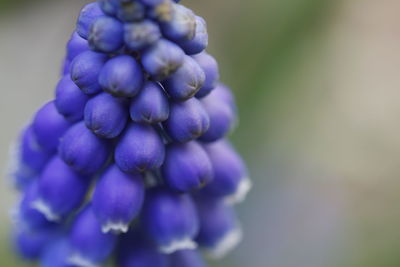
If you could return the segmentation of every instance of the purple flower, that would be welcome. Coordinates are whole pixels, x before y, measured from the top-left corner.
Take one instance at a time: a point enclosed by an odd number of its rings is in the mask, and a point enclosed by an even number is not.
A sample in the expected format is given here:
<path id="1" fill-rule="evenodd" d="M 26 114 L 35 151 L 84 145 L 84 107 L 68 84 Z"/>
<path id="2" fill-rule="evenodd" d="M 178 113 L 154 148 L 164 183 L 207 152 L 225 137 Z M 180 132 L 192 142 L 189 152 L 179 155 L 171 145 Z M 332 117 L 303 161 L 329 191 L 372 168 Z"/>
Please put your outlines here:
<path id="1" fill-rule="evenodd" d="M 199 137 L 205 133 L 208 129 L 210 124 L 210 120 L 209 116 L 206 111 L 203 107 L 201 103 L 195 97 L 184 102 L 179 102 L 171 103 L 170 110 L 170 114 L 168 120 L 163 124 L 167 133 L 173 140 L 181 143 L 190 141 L 195 139 Z"/>
<path id="2" fill-rule="evenodd" d="M 88 39 L 90 29 L 94 21 L 99 17 L 104 15 L 97 2 L 93 2 L 88 4 L 84 6 L 80 13 L 77 23 L 77 32 L 82 38 L 87 39 Z"/>
<path id="3" fill-rule="evenodd" d="M 197 209 L 199 214 L 200 226 L 200 230 L 196 240 L 200 246 L 204 248 L 209 255 L 214 258 L 220 258 L 224 256 L 235 247 L 241 241 L 242 233 L 240 226 L 236 218 L 235 212 L 232 206 L 221 200 L 209 198 L 200 198 L 196 200 Z"/>
<path id="4" fill-rule="evenodd" d="M 144 51 L 142 57 L 142 63 L 144 68 L 148 74 L 152 76 L 152 78 L 159 81 L 163 80 L 168 77 L 178 69 L 183 63 L 184 57 L 184 53 L 180 47 L 172 42 L 167 40 L 161 39 L 153 45 Z"/>
<path id="5" fill-rule="evenodd" d="M 237 110 L 235 98 L 231 90 L 225 85 L 221 83 L 220 83 L 214 88 L 213 93 L 213 94 L 217 99 L 218 97 L 219 101 L 223 102 L 227 104 L 236 112 Z"/>
<path id="6" fill-rule="evenodd" d="M 174 4 L 172 11 L 172 16 L 171 20 L 167 21 L 162 24 L 162 30 L 164 35 L 169 39 L 176 41 L 180 41 L 191 40 L 194 38 L 196 31 L 196 18 L 193 12 L 189 9 L 183 6 L 184 5 Z"/>
<path id="7" fill-rule="evenodd" d="M 19 205 L 18 214 L 18 221 L 20 225 L 25 228 L 32 231 L 46 228 L 50 228 L 55 224 L 48 220 L 44 214 L 34 208 L 35 201 L 37 201 L 39 196 L 39 189 L 38 182 L 34 181 L 26 188 L 25 193 L 22 200 Z"/>
<path id="8" fill-rule="evenodd" d="M 223 140 L 211 144 L 203 145 L 211 161 L 214 172 L 214 180 L 202 190 L 204 193 L 212 196 L 227 198 L 228 201 L 234 203 L 243 201 L 248 192 L 251 188 L 252 185 L 248 175 L 246 167 L 241 157 L 227 141 Z"/>
<path id="9" fill-rule="evenodd" d="M 105 233 L 111 232 L 126 233 L 132 220 L 138 215 L 144 200 L 145 191 L 142 174 L 131 174 L 123 173 L 117 166 L 113 165 L 102 175 L 95 188 L 92 201 L 93 211 L 101 224 L 102 230 Z"/>
<path id="10" fill-rule="evenodd" d="M 100 7 L 104 13 L 111 16 L 115 16 L 118 10 L 120 0 L 98 0 L 98 3 Z"/>
<path id="11" fill-rule="evenodd" d="M 37 139 L 32 127 L 33 126 L 28 126 L 23 130 L 20 141 L 19 147 L 17 148 L 18 152 L 17 157 L 18 164 L 17 169 L 18 172 L 29 173 L 29 174 L 33 173 L 40 172 L 47 163 L 50 158 L 52 154 L 40 147 L 37 141 Z"/>
<path id="12" fill-rule="evenodd" d="M 69 75 L 65 75 L 59 82 L 56 88 L 56 97 L 54 101 L 56 107 L 58 112 L 64 116 L 68 121 L 72 122 L 76 122 L 82 119 L 84 112 L 84 108 L 86 104 L 90 97 L 82 92 L 71 79 Z"/>
<path id="13" fill-rule="evenodd" d="M 190 40 L 186 40 L 179 42 L 180 45 L 185 52 L 186 54 L 191 55 L 197 54 L 201 52 L 207 48 L 208 44 L 208 36 L 207 27 L 206 23 L 204 19 L 198 16 L 196 16 L 196 29 L 194 37 Z"/>
<path id="14" fill-rule="evenodd" d="M 164 2 L 166 1 L 164 0 L 139 0 L 144 4 L 150 6 L 155 6 L 163 3 Z"/>
<path id="15" fill-rule="evenodd" d="M 203 85 L 205 81 L 205 73 L 196 61 L 192 58 L 188 56 L 185 56 L 181 67 L 169 77 L 163 83 L 169 95 L 175 100 L 179 101 L 183 101 L 187 100 L 195 95 L 200 89 Z"/>
<path id="16" fill-rule="evenodd" d="M 10 173 L 21 197 L 15 216 L 18 229 L 16 233 L 16 249 L 24 259 L 38 261 L 45 267 L 96 267 L 111 263 L 111 258 L 115 256 L 117 266 L 124 267 L 206 267 L 202 252 L 218 257 L 229 251 L 240 240 L 241 232 L 232 204 L 242 201 L 251 186 L 246 167 L 240 156 L 225 138 L 235 125 L 237 109 L 232 91 L 219 81 L 219 70 L 217 61 L 205 51 L 208 44 L 207 23 L 191 10 L 179 4 L 180 0 L 99 0 L 85 6 L 80 13 L 75 30 L 68 41 L 60 79 L 55 90 L 55 99 L 42 106 L 27 127 L 21 132 L 16 149 L 12 150 Z"/>
<path id="17" fill-rule="evenodd" d="M 116 13 L 117 16 L 120 20 L 130 22 L 135 21 L 139 21 L 143 19 L 145 15 L 146 10 L 144 5 L 139 1 L 135 0 L 120 0 L 119 3 Z"/>
<path id="18" fill-rule="evenodd" d="M 99 138 L 94 134 L 85 126 L 83 121 L 72 126 L 65 134 L 60 144 L 59 153 L 62 159 L 76 171 L 87 174 L 92 174 L 97 172 L 105 165 L 111 154 L 111 148 L 109 140 Z"/>
<path id="19" fill-rule="evenodd" d="M 143 83 L 143 73 L 140 66 L 134 58 L 130 56 L 126 55 L 121 55 L 113 58 L 108 61 L 104 66 L 101 71 L 99 75 L 99 82 L 102 88 L 107 92 L 115 96 L 127 97 L 131 97 L 136 95 L 142 87 Z"/>
<path id="20" fill-rule="evenodd" d="M 201 141 L 209 142 L 213 142 L 218 140 L 226 136 L 232 129 L 237 121 L 236 114 L 235 110 L 232 109 L 231 105 L 225 101 L 221 101 L 221 97 L 218 97 L 218 92 L 212 92 L 201 100 L 202 105 L 208 115 L 210 119 L 210 124 L 207 130 L 200 138 Z"/>
<path id="21" fill-rule="evenodd" d="M 131 123 L 125 131 L 115 148 L 115 162 L 122 171 L 129 172 L 142 172 L 159 168 L 163 163 L 165 154 L 165 150 L 163 142 L 160 136 L 152 126 L 138 123 Z"/>
<path id="22" fill-rule="evenodd" d="M 165 188 L 159 187 L 148 190 L 148 192 L 143 209 L 142 220 L 143 227 L 149 236 L 158 246 L 162 252 L 169 254 L 182 249 L 194 249 L 198 246 L 193 240 L 197 234 L 199 225 L 196 210 L 192 200 L 189 195 L 175 193 Z"/>
<path id="23" fill-rule="evenodd" d="M 205 52 L 202 52 L 202 53 L 192 56 L 195 60 L 200 66 L 204 72 L 205 74 L 205 81 L 203 85 L 200 89 L 196 94 L 196 97 L 200 98 L 205 96 L 209 94 L 217 85 L 219 81 L 220 76 L 219 73 L 218 63 L 217 62 L 212 56 Z"/>
<path id="24" fill-rule="evenodd" d="M 89 205 L 82 210 L 75 220 L 73 225 L 69 234 L 69 240 L 71 248 L 71 255 L 68 261 L 72 266 L 96 266 L 108 259 L 113 251 L 116 244 L 116 236 L 111 233 L 102 233 L 101 226 L 94 213 L 91 206 Z"/>
<path id="25" fill-rule="evenodd" d="M 124 37 L 125 43 L 127 47 L 135 51 L 141 50 L 152 45 L 161 38 L 161 33 L 158 24 L 150 20 L 144 20 L 140 22 L 129 23 L 125 24 L 124 29 Z"/>
<path id="26" fill-rule="evenodd" d="M 205 261 L 197 250 L 179 250 L 169 256 L 169 263 L 171 267 L 201 267 L 206 267 Z"/>
<path id="27" fill-rule="evenodd" d="M 130 107 L 130 116 L 133 121 L 141 123 L 145 123 L 152 124 L 161 122 L 167 120 L 169 116 L 169 104 L 167 96 L 160 84 L 153 82 L 148 81 L 144 86 L 138 95 L 134 98 L 132 100 Z"/>
<path id="28" fill-rule="evenodd" d="M 86 94 L 96 94 L 102 90 L 98 81 L 98 77 L 103 66 L 107 60 L 108 56 L 103 54 L 90 51 L 86 51 L 77 56 L 71 63 L 71 78 L 80 89 Z"/>
<path id="29" fill-rule="evenodd" d="M 39 211 L 50 221 L 59 221 L 69 215 L 78 208 L 84 200 L 90 184 L 90 178 L 80 175 L 73 170 L 56 155 L 48 164 L 40 176 L 38 182 L 38 186 L 37 199 L 30 205 Z"/>
<path id="30" fill-rule="evenodd" d="M 96 51 L 104 52 L 109 53 L 118 51 L 123 45 L 123 24 L 118 20 L 114 18 L 107 16 L 101 16 L 94 21 L 91 26 L 90 31 L 88 38 L 89 44 L 92 49 Z"/>
<path id="31" fill-rule="evenodd" d="M 150 267 L 154 266 L 161 267 L 173 267 L 168 264 L 168 260 L 167 256 L 159 252 L 156 246 L 146 237 L 142 233 L 141 229 L 133 229 L 121 238 L 118 248 L 118 252 L 117 257 L 118 266 L 123 267 Z"/>
<path id="32" fill-rule="evenodd" d="M 55 152 L 59 144 L 59 141 L 62 136 L 69 127 L 70 123 L 60 114 L 59 115 L 53 100 L 44 105 L 36 114 L 33 120 L 32 127 L 34 135 L 35 135 L 37 144 L 43 149 L 50 153 Z"/>
<path id="33" fill-rule="evenodd" d="M 38 259 L 47 246 L 58 234 L 58 229 L 52 227 L 38 231 L 32 231 L 25 229 L 19 229 L 15 230 L 14 237 L 13 236 L 14 246 L 15 250 L 19 253 L 20 257 L 27 260 L 34 260 Z"/>
<path id="34" fill-rule="evenodd" d="M 89 50 L 89 46 L 87 41 L 83 38 L 76 32 L 73 32 L 70 39 L 67 44 L 67 58 L 70 62 L 71 61 L 77 56 L 83 52 Z"/>
<path id="35" fill-rule="evenodd" d="M 170 144 L 167 148 L 166 158 L 162 168 L 162 174 L 165 181 L 170 188 L 182 192 L 186 192 L 203 187 L 213 179 L 213 169 L 209 157 L 202 147 L 196 141 L 183 144 Z"/>
<path id="36" fill-rule="evenodd" d="M 40 262 L 42 267 L 75 267 L 69 263 L 69 259 L 71 250 L 69 243 L 67 239 L 63 237 L 64 238 L 59 238 L 52 242 L 48 244 L 41 254 Z"/>
<path id="37" fill-rule="evenodd" d="M 84 116 L 86 126 L 95 134 L 100 137 L 107 138 L 114 138 L 120 135 L 120 134 L 124 129 L 128 119 L 129 113 L 128 115 L 127 104 L 126 99 L 114 97 L 107 93 L 100 93 L 88 101 L 85 107 Z"/>

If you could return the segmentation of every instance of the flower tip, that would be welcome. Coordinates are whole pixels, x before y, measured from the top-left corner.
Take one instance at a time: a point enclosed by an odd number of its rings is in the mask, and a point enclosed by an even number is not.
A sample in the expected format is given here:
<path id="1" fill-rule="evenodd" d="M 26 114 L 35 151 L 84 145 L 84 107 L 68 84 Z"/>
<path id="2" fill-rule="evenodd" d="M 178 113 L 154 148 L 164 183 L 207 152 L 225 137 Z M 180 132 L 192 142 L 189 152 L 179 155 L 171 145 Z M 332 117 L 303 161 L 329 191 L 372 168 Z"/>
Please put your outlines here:
<path id="1" fill-rule="evenodd" d="M 129 225 L 127 223 L 121 222 L 107 222 L 106 224 L 102 225 L 102 231 L 104 234 L 111 233 L 118 234 L 127 233 L 129 229 Z"/>
<path id="2" fill-rule="evenodd" d="M 226 233 L 224 237 L 212 248 L 208 248 L 205 252 L 208 257 L 216 260 L 220 259 L 224 257 L 238 245 L 241 241 L 243 237 L 243 232 L 240 227 L 237 227 Z"/>
<path id="3" fill-rule="evenodd" d="M 79 254 L 74 254 L 66 261 L 70 264 L 74 266 L 85 267 L 99 267 L 99 265 L 85 258 Z"/>
<path id="4" fill-rule="evenodd" d="M 49 205 L 42 200 L 41 199 L 35 200 L 37 201 L 32 202 L 32 208 L 38 211 L 43 214 L 48 221 L 53 222 L 57 222 L 61 220 L 60 216 L 53 211 Z"/>
<path id="5" fill-rule="evenodd" d="M 244 201 L 246 199 L 247 195 L 251 189 L 252 189 L 253 185 L 252 181 L 247 177 L 241 179 L 236 191 L 232 194 L 226 197 L 226 203 L 231 205 L 240 203 Z"/>
<path id="6" fill-rule="evenodd" d="M 177 251 L 182 250 L 192 250 L 197 248 L 198 247 L 197 243 L 190 238 L 183 238 L 185 239 L 176 240 L 169 244 L 164 246 L 160 247 L 160 251 L 165 254 L 171 254 Z"/>

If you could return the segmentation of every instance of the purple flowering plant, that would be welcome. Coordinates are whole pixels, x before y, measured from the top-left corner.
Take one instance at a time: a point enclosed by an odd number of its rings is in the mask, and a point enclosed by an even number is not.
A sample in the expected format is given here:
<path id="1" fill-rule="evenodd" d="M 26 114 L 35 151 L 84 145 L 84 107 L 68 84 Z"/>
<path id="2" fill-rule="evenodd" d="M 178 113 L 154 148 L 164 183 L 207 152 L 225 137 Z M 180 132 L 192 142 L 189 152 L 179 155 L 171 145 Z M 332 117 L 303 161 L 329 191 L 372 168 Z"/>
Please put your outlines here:
<path id="1" fill-rule="evenodd" d="M 23 259 L 39 262 L 43 267 L 66 267 L 70 266 L 93 267 L 107 264 L 124 267 L 203 267 L 207 265 L 202 255 L 212 258 L 221 258 L 239 242 L 242 234 L 233 206 L 243 200 L 251 186 L 245 163 L 226 137 L 236 125 L 237 108 L 231 90 L 220 82 L 217 60 L 205 51 L 208 41 L 206 22 L 185 6 L 171 0 L 99 0 L 83 7 L 78 18 L 76 29 L 69 40 L 61 77 L 55 89 L 55 99 L 42 106 L 35 114 L 30 124 L 23 129 L 16 145 L 12 173 L 16 187 L 22 195 L 17 207 L 14 240 L 15 248 Z"/>

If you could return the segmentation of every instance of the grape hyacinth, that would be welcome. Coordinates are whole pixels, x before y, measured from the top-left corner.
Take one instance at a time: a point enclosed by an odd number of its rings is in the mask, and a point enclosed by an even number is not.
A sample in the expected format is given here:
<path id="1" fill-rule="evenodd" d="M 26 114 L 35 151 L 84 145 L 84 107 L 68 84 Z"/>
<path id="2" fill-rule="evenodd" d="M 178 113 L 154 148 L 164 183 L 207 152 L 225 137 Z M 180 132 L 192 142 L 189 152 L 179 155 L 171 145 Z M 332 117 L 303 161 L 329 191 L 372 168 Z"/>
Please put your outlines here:
<path id="1" fill-rule="evenodd" d="M 220 258 L 234 248 L 243 234 L 233 206 L 242 201 L 252 185 L 244 162 L 227 137 L 237 123 L 237 111 L 233 94 L 229 88 L 220 82 L 218 64 L 214 57 L 205 51 L 208 44 L 207 26 L 205 20 L 186 7 L 174 0 L 100 0 L 84 6 L 78 18 L 76 28 L 67 44 L 67 50 L 60 79 L 55 89 L 55 99 L 46 103 L 33 115 L 32 120 L 22 131 L 13 154 L 12 178 L 21 195 L 21 200 L 16 207 L 14 245 L 21 258 L 38 262 L 45 267 L 65 267 L 72 266 L 91 267 L 107 265 L 127 267 L 206 267 L 206 260 L 202 257 Z"/>

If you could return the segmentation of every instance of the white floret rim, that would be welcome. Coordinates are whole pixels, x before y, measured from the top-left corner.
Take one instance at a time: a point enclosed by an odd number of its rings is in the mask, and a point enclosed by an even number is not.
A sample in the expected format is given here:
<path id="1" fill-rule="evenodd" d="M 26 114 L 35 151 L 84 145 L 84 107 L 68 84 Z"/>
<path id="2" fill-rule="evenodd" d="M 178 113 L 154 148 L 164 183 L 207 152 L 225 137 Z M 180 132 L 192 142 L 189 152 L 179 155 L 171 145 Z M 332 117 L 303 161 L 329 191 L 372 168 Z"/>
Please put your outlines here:
<path id="1" fill-rule="evenodd" d="M 36 210 L 43 214 L 47 220 L 52 222 L 56 222 L 60 221 L 61 218 L 59 214 L 55 213 L 47 203 L 41 199 L 35 200 L 37 201 L 32 202 L 31 207 Z"/>
<path id="2" fill-rule="evenodd" d="M 165 254 L 171 254 L 179 250 L 193 250 L 197 248 L 198 247 L 197 243 L 190 238 L 183 238 L 185 239 L 175 240 L 171 243 L 165 246 L 161 246 L 160 249 L 161 252 Z"/>
<path id="3" fill-rule="evenodd" d="M 103 224 L 101 228 L 103 233 L 106 234 L 110 232 L 114 233 L 115 234 L 127 233 L 129 229 L 129 224 L 121 221 L 120 222 L 116 222 L 110 221 L 104 224 Z"/>
<path id="4" fill-rule="evenodd" d="M 241 180 L 235 192 L 225 198 L 226 203 L 231 204 L 237 204 L 243 202 L 246 198 L 253 185 L 252 181 L 247 177 L 246 177 L 242 179 Z"/>
<path id="5" fill-rule="evenodd" d="M 214 246 L 210 248 L 205 248 L 205 252 L 208 257 L 212 259 L 220 259 L 224 257 L 238 245 L 241 241 L 243 237 L 243 232 L 240 226 L 234 228 L 230 231 L 228 231 L 220 241 Z"/>
<path id="6" fill-rule="evenodd" d="M 86 258 L 81 255 L 77 253 L 74 254 L 68 258 L 67 262 L 75 266 L 84 267 L 99 267 L 99 265 Z"/>

